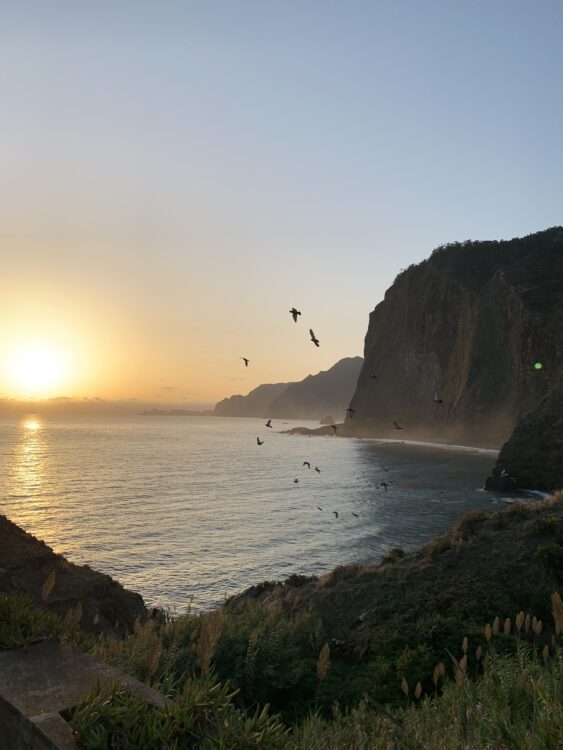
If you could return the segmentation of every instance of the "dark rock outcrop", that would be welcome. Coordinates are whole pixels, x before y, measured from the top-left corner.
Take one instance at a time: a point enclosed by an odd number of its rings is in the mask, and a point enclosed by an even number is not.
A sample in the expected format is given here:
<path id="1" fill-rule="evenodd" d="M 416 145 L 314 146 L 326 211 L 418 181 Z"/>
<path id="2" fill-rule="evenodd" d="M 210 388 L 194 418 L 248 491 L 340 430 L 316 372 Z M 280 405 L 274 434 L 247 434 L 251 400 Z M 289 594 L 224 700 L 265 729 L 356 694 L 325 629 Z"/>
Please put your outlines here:
<path id="1" fill-rule="evenodd" d="M 56 553 L 43 542 L 23 530 L 4 516 L 0 516 L 0 592 L 16 592 L 28 594 L 35 604 L 64 618 L 72 610 L 76 610 L 79 603 L 82 611 L 80 626 L 83 630 L 96 633 L 123 634 L 131 631 L 137 618 L 142 622 L 146 621 L 148 612 L 140 595 L 125 588 L 109 576 L 96 571 L 87 566 L 75 565 Z M 43 585 L 54 571 L 54 584 L 44 600 Z"/>
<path id="2" fill-rule="evenodd" d="M 559 387 L 544 397 L 536 408 L 520 420 L 511 436 L 502 448 L 491 476 L 486 479 L 485 488 L 492 490 L 501 490 L 518 488 L 550 491 L 563 488 L 563 387 Z"/>
<path id="3" fill-rule="evenodd" d="M 563 235 L 563 228 L 557 227 L 522 238 L 498 242 L 468 242 L 437 248 L 429 259 L 401 273 L 371 315 L 365 342 L 365 360 L 351 405 L 357 411 L 353 420 L 348 419 L 339 434 L 448 440 L 496 447 L 505 441 L 520 418 L 535 408 L 563 374 Z M 392 426 L 395 419 L 405 430 L 397 434 Z M 432 401 L 437 390 L 442 404 Z M 543 369 L 534 369 L 539 360 Z M 373 372 L 379 379 L 368 377 Z"/>

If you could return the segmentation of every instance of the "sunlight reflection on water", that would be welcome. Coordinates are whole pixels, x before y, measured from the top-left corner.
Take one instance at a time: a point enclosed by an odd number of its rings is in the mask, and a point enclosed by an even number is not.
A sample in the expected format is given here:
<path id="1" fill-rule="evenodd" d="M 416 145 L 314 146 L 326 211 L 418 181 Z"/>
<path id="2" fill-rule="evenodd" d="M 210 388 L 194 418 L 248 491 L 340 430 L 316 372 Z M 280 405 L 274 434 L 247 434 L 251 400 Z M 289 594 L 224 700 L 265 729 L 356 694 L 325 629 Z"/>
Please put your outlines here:
<path id="1" fill-rule="evenodd" d="M 294 573 L 319 574 L 339 564 L 356 560 L 372 563 L 391 547 L 417 545 L 446 530 L 467 511 L 493 509 L 499 498 L 479 491 L 495 457 L 346 439 L 291 436 L 264 430 L 263 420 L 147 417 L 117 417 L 1 419 L 0 424 L 0 511 L 76 563 L 86 563 L 116 577 L 125 585 L 140 592 L 148 603 L 184 610 L 192 596 L 195 607 L 206 607 L 237 591 L 265 579 L 277 579 Z M 321 468 L 320 474 L 303 466 L 304 459 Z M 256 434 L 266 438 L 264 446 L 256 446 Z"/>

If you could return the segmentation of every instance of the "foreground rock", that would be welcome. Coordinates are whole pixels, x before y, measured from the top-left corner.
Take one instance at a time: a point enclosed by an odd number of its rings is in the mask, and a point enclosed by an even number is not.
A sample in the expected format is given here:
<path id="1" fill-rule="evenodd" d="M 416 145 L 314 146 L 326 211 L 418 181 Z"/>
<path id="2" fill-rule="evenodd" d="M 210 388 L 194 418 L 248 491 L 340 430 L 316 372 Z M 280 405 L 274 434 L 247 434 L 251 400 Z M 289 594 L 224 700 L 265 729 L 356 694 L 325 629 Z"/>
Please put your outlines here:
<path id="1" fill-rule="evenodd" d="M 520 420 L 510 438 L 501 449 L 497 462 L 491 476 L 486 479 L 485 488 L 490 490 L 527 489 L 550 491 L 563 488 L 563 387 L 559 387 L 546 396 L 537 407 Z"/>
<path id="2" fill-rule="evenodd" d="M 538 404 L 563 374 L 563 258 L 563 228 L 557 227 L 522 238 L 505 241 L 455 243 L 435 250 L 428 259 L 401 272 L 371 315 L 365 342 L 365 360 L 351 405 L 356 411 L 353 420 L 347 420 L 340 434 L 430 440 L 498 447 L 508 438 L 517 422 Z M 394 432 L 394 419 L 405 429 L 399 433 Z M 442 404 L 432 401 L 437 390 Z M 536 361 L 544 367 L 535 369 Z"/>
<path id="3" fill-rule="evenodd" d="M 24 531 L 5 517 L 0 515 L 0 592 L 16 592 L 28 594 L 37 605 L 64 618 L 70 610 L 81 611 L 80 625 L 83 630 L 95 633 L 122 634 L 131 631 L 137 617 L 143 622 L 148 618 L 148 612 L 140 595 L 125 588 L 109 576 L 93 570 L 88 566 L 80 566 L 69 562 L 63 556 L 56 554 L 43 542 Z M 46 583 L 51 575 L 52 587 Z"/>

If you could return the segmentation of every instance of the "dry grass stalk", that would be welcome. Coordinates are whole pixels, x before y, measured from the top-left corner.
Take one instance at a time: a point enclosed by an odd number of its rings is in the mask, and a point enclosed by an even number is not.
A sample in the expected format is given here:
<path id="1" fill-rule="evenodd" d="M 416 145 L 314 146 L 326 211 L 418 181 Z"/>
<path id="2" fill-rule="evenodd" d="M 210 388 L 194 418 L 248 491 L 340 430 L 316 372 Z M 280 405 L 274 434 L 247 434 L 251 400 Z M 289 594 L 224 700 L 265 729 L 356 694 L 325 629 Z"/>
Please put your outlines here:
<path id="1" fill-rule="evenodd" d="M 461 670 L 465 673 L 467 668 L 467 654 L 463 654 L 465 655 L 459 661 L 459 666 Z"/>
<path id="2" fill-rule="evenodd" d="M 80 600 L 75 607 L 68 610 L 67 614 L 65 615 L 64 622 L 65 627 L 70 628 L 74 626 L 78 627 L 82 618 L 83 612 L 82 605 Z"/>
<path id="3" fill-rule="evenodd" d="M 152 677 L 155 673 L 158 667 L 160 660 L 162 652 L 162 638 L 156 638 L 153 645 L 151 649 L 147 655 L 147 663 L 149 676 Z"/>
<path id="4" fill-rule="evenodd" d="M 485 626 L 484 635 L 488 643 L 491 639 L 492 635 L 492 630 L 490 624 L 486 623 L 488 624 Z"/>
<path id="5" fill-rule="evenodd" d="M 463 653 L 466 654 L 468 650 L 468 638 L 466 635 L 463 640 L 462 647 Z"/>
<path id="6" fill-rule="evenodd" d="M 45 581 L 42 587 L 41 596 L 42 600 L 46 602 L 48 598 L 54 587 L 56 578 L 56 574 L 54 568 Z"/>
<path id="7" fill-rule="evenodd" d="M 93 625 L 96 626 L 99 622 L 100 618 L 99 613 L 96 613 L 93 618 Z"/>
<path id="8" fill-rule="evenodd" d="M 480 645 L 479 645 L 476 650 L 475 654 L 476 660 L 479 662 L 481 660 L 482 656 L 482 649 Z"/>
<path id="9" fill-rule="evenodd" d="M 498 635 L 500 627 L 500 620 L 498 616 L 496 616 L 494 621 L 492 631 L 493 629 L 493 634 Z"/>
<path id="10" fill-rule="evenodd" d="M 415 689 L 415 697 L 417 700 L 420 699 L 420 698 L 422 694 L 422 686 L 420 681 L 418 682 L 417 683 Z"/>
<path id="11" fill-rule="evenodd" d="M 200 666 L 204 675 L 208 675 L 215 648 L 222 629 L 222 615 L 220 611 L 216 611 L 211 613 L 206 617 L 203 620 L 199 636 L 195 650 Z"/>
<path id="12" fill-rule="evenodd" d="M 516 615 L 515 622 L 515 626 L 518 633 L 520 633 L 525 621 L 525 614 L 522 610 Z"/>
<path id="13" fill-rule="evenodd" d="M 546 643 L 542 652 L 543 659 L 545 664 L 549 661 L 550 655 L 549 647 Z"/>
<path id="14" fill-rule="evenodd" d="M 538 637 L 541 633 L 543 628 L 543 624 L 541 620 L 536 620 L 535 624 L 535 628 L 533 625 L 533 631 Z"/>
<path id="15" fill-rule="evenodd" d="M 434 669 L 433 680 L 436 687 L 439 681 L 444 679 L 446 674 L 445 665 L 443 662 L 439 662 Z"/>
<path id="16" fill-rule="evenodd" d="M 402 680 L 401 684 L 401 688 L 406 697 L 408 697 L 409 693 L 409 686 L 407 681 L 405 677 L 403 677 Z"/>
<path id="17" fill-rule="evenodd" d="M 329 643 L 325 643 L 322 648 L 320 652 L 316 666 L 317 676 L 320 681 L 326 679 L 329 670 L 331 665 L 330 656 L 330 648 L 328 644 Z"/>
<path id="18" fill-rule="evenodd" d="M 528 634 L 530 630 L 531 626 L 531 619 L 529 614 L 526 614 L 524 627 L 526 634 Z"/>
<path id="19" fill-rule="evenodd" d="M 505 636 L 509 636 L 511 631 L 511 620 L 510 618 L 506 618 L 504 625 L 503 632 Z"/>
<path id="20" fill-rule="evenodd" d="M 559 593 L 554 591 L 551 596 L 552 605 L 552 609 L 555 625 L 555 630 L 557 635 L 563 633 L 563 602 Z"/>

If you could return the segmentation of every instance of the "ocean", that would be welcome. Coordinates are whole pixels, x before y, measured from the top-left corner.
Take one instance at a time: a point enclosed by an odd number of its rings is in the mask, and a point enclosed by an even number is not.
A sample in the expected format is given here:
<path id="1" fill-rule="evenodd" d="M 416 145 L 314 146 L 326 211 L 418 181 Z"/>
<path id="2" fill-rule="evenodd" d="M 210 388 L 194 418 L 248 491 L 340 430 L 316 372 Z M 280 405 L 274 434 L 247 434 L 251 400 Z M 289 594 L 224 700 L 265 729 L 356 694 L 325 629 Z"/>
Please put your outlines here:
<path id="1" fill-rule="evenodd" d="M 251 585 L 296 574 L 323 574 L 339 564 L 355 561 L 373 563 L 392 547 L 414 548 L 449 529 L 461 516 L 472 510 L 492 511 L 511 499 L 482 491 L 483 481 L 495 462 L 495 454 L 332 437 L 289 436 L 280 432 L 298 424 L 316 427 L 316 423 L 274 421 L 270 430 L 259 419 L 127 416 L 50 417 L 32 416 L 0 418 L 0 512 L 74 562 L 108 573 L 127 587 L 140 592 L 149 606 L 163 606 L 177 613 L 208 608 Z M 256 436 L 265 441 L 258 447 Z"/>

